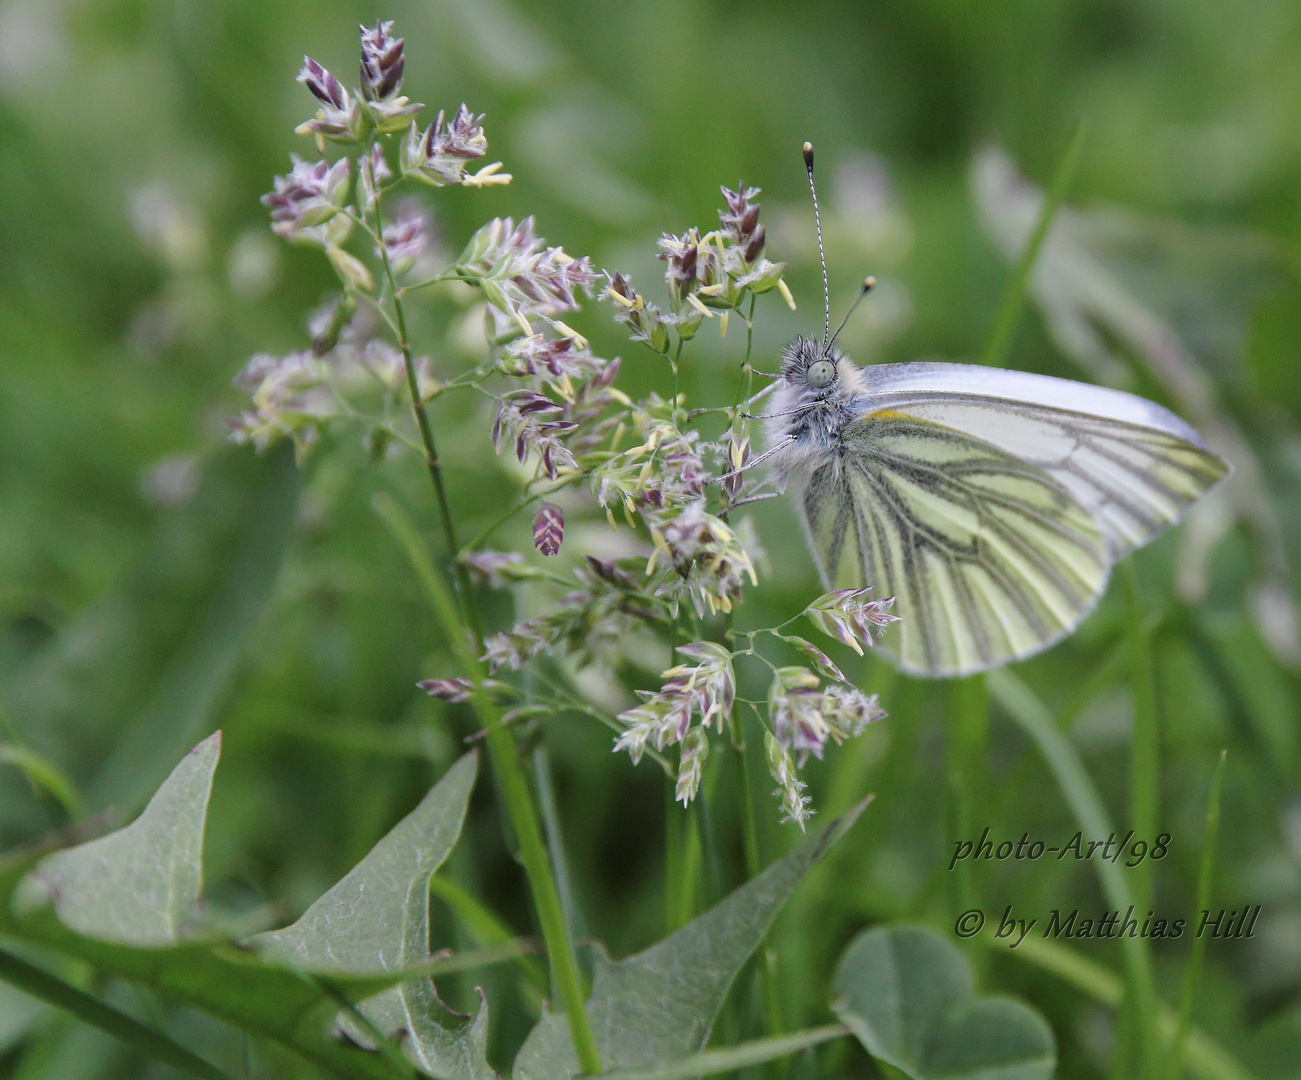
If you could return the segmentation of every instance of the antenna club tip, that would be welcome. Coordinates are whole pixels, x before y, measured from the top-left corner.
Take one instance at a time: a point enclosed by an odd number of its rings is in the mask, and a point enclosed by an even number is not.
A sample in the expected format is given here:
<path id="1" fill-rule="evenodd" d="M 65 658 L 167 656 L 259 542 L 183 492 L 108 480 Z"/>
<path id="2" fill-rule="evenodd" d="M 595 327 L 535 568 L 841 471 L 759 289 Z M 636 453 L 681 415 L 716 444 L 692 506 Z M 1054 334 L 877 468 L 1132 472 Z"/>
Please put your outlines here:
<path id="1" fill-rule="evenodd" d="M 814 152 L 812 142 L 805 141 L 802 148 L 803 157 L 808 168 L 813 169 Z"/>
<path id="2" fill-rule="evenodd" d="M 870 291 L 877 283 L 875 276 L 867 276 L 864 280 L 862 288 L 864 292 Z"/>

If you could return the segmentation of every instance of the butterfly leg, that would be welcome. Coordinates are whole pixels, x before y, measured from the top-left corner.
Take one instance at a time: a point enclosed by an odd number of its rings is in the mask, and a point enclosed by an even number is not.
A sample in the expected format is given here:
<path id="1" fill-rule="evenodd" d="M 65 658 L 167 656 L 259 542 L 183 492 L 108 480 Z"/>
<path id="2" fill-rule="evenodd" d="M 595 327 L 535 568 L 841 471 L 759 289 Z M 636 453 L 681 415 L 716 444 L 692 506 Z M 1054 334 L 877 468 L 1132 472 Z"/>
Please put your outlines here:
<path id="1" fill-rule="evenodd" d="M 757 493 L 749 495 L 730 504 L 729 509 L 733 509 L 738 507 L 757 502 L 779 497 L 783 493 L 776 491 Z"/>
<path id="2" fill-rule="evenodd" d="M 778 497 L 784 494 L 789 477 L 788 470 L 781 469 L 765 477 L 750 494 L 729 504 L 729 509 L 748 504 Z M 764 491 L 758 490 L 770 485 L 774 488 L 770 491 Z"/>
<path id="3" fill-rule="evenodd" d="M 711 484 L 723 483 L 729 478 L 749 470 L 769 459 L 780 452 L 786 449 L 796 442 L 795 438 L 789 437 L 767 451 L 750 460 L 740 468 L 710 479 L 706 483 Z"/>
<path id="4" fill-rule="evenodd" d="M 798 407 L 794 409 L 768 414 L 742 414 L 743 419 L 756 420 L 769 419 L 800 414 L 820 407 L 821 403 L 815 402 Z"/>
<path id="5" fill-rule="evenodd" d="M 708 407 L 692 409 L 688 413 L 688 420 L 692 420 L 701 415 L 720 413 L 731 413 L 735 407 L 730 405 L 721 407 Z M 773 383 L 762 389 L 741 404 L 745 406 L 752 406 L 775 389 L 777 384 Z M 743 418 L 750 418 L 748 414 L 742 413 Z"/>

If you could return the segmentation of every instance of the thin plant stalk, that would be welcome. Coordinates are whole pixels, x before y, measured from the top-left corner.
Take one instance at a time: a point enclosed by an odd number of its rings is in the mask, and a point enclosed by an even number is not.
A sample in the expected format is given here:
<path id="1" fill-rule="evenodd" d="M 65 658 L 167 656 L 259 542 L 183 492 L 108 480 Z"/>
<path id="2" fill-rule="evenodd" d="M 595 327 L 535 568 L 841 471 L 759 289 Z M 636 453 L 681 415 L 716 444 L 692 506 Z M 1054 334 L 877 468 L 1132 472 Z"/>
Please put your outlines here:
<path id="1" fill-rule="evenodd" d="M 382 239 L 383 233 L 379 196 L 375 208 L 377 247 L 383 266 L 386 283 L 392 296 L 399 349 L 403 358 L 405 376 L 414 414 L 424 450 L 426 467 L 434 490 L 448 556 L 453 562 L 464 620 L 474 634 L 476 646 L 481 645 L 483 640 L 482 626 L 474 603 L 468 569 L 457 557 L 460 549 L 447 495 L 439 454 L 426 408 L 420 396 L 417 376 L 408 333 L 404 307 L 385 244 Z"/>
<path id="2" fill-rule="evenodd" d="M 700 839 L 707 885 L 706 905 L 712 906 L 720 901 L 725 894 L 716 830 L 710 807 L 712 795 L 717 783 L 718 766 L 721 758 L 715 757 L 706 761 L 704 778 L 697 796 L 692 803 L 692 814 Z"/>
<path id="3" fill-rule="evenodd" d="M 677 878 L 669 882 L 666 924 L 670 932 L 681 928 L 691 921 L 696 912 L 696 902 L 701 883 L 703 867 L 703 855 L 700 832 L 673 799 L 674 791 L 670 782 L 669 798 L 672 811 L 675 815 L 673 829 L 677 833 L 680 855 L 677 867 Z"/>
<path id="4" fill-rule="evenodd" d="M 518 843 L 546 943 L 554 987 L 564 1006 L 579 1064 L 589 1075 L 602 1072 L 602 1064 L 585 1007 L 586 993 L 577 964 L 577 958 L 534 803 L 513 734 L 501 725 L 501 712 L 481 686 L 488 673 L 480 657 L 483 633 L 466 564 L 457 558 L 459 547 L 432 428 L 420 395 L 402 301 L 383 237 L 381 202 L 377 196 L 375 212 L 378 247 L 392 301 L 408 387 L 443 528 L 448 557 L 453 560 L 460 597 L 460 617 L 439 573 L 408 523 L 406 543 L 410 557 L 419 552 L 428 564 L 424 577 L 426 589 L 466 677 L 475 685 L 474 703 L 486 735 L 489 753 Z M 404 517 L 390 499 L 390 525 Z M 473 647 L 468 649 L 464 629 L 469 630 Z"/>
<path id="5" fill-rule="evenodd" d="M 743 848 L 747 880 L 753 880 L 762 871 L 762 853 L 758 832 L 758 819 L 755 804 L 757 777 L 761 775 L 755 761 L 757 750 L 749 747 L 734 712 L 734 740 L 737 744 L 742 768 L 742 826 Z M 766 938 L 760 943 L 757 953 L 766 1025 L 769 1035 L 778 1036 L 783 1028 L 781 1002 L 777 987 L 777 959 L 775 951 Z"/>
<path id="6" fill-rule="evenodd" d="M 676 782 L 670 775 L 665 782 L 665 861 L 664 910 L 666 934 L 670 934 L 685 923 L 681 920 L 681 910 L 684 906 L 681 899 L 685 865 L 682 820 L 676 804 L 675 790 Z"/>
<path id="7" fill-rule="evenodd" d="M 1150 843 L 1156 834 L 1159 813 L 1158 770 L 1159 748 L 1159 718 L 1151 638 L 1144 616 L 1137 577 L 1132 560 L 1126 560 L 1124 571 L 1130 623 L 1129 638 L 1131 675 L 1132 723 L 1129 786 L 1129 826 L 1133 835 Z M 1158 1042 L 1150 1037 L 1150 1029 L 1141 1027 L 1131 1028 L 1142 1076 L 1156 1078 L 1160 1072 L 1160 1048 Z M 1146 910 L 1152 898 L 1152 871 L 1150 861 L 1144 859 L 1129 875 L 1131 897 L 1139 912 Z M 1134 984 L 1134 994 L 1151 993 L 1151 988 Z M 1150 1013 L 1150 1007 L 1136 1010 L 1136 1019 Z M 1117 1054 L 1117 1065 L 1124 1055 Z"/>
<path id="8" fill-rule="evenodd" d="M 720 1049 L 708 1050 L 681 1060 L 645 1069 L 621 1070 L 609 1073 L 611 1080 L 689 1080 L 696 1077 L 733 1072 L 742 1068 L 784 1058 L 832 1040 L 850 1035 L 850 1030 L 845 1024 L 835 1023 L 790 1034 L 760 1039 Z"/>
<path id="9" fill-rule="evenodd" d="M 733 742 L 741 759 L 742 773 L 742 834 L 747 880 L 753 880 L 762 871 L 762 855 L 759 842 L 757 809 L 755 805 L 756 771 L 740 719 L 733 704 L 732 714 L 728 719 Z M 765 937 L 757 950 L 767 1029 L 770 1036 L 778 1036 L 783 1028 L 781 1002 L 778 990 L 776 954 Z M 736 401 L 732 412 L 731 433 L 733 439 L 740 440 L 743 425 L 742 406 L 751 398 L 753 382 L 751 359 L 753 344 L 754 314 L 757 297 L 752 293 L 746 315 L 746 347 Z M 730 648 L 735 629 L 734 610 L 729 610 L 726 619 L 726 639 Z M 726 521 L 730 512 L 725 508 L 720 516 Z"/>
<path id="10" fill-rule="evenodd" d="M 572 938 L 576 940 L 587 937 L 588 933 L 573 883 L 562 833 L 549 754 L 544 745 L 538 745 L 531 755 L 534 774 L 534 783 L 546 839 L 565 917 Z"/>
<path id="11" fill-rule="evenodd" d="M 1063 155 L 1044 200 L 1034 227 L 1005 287 L 993 325 L 978 360 L 981 365 L 999 367 L 1005 362 L 1024 302 L 1024 297 L 1030 274 L 1053 221 L 1064 200 L 1075 174 L 1084 140 L 1085 125 L 1082 121 L 1077 127 Z"/>
<path id="12" fill-rule="evenodd" d="M 1151 636 L 1143 611 L 1139 585 L 1131 560 L 1125 563 L 1124 574 L 1129 616 L 1129 654 L 1133 724 L 1131 742 L 1129 790 L 1129 826 L 1137 837 L 1150 842 L 1157 831 L 1159 812 L 1158 770 L 1159 750 L 1159 714 Z M 1129 874 L 1134 902 L 1141 908 L 1150 902 L 1152 893 L 1151 863 L 1145 860 Z"/>
<path id="13" fill-rule="evenodd" d="M 1195 934 L 1182 981 L 1177 1022 L 1170 1053 L 1171 1069 L 1171 1080 L 1182 1080 L 1185 1058 L 1187 1054 L 1192 1015 L 1206 950 L 1206 940 L 1201 934 Z M 1228 750 L 1221 750 L 1213 776 L 1208 798 L 1195 911 L 1209 909 L 1215 866 L 1215 860 L 1219 829 L 1221 791 Z"/>
<path id="14" fill-rule="evenodd" d="M 761 872 L 763 864 L 755 802 L 759 771 L 755 761 L 757 748 L 752 750 L 745 737 L 738 717 L 734 723 L 733 739 L 738 741 L 738 753 L 741 757 L 742 771 L 742 828 L 743 850 L 747 880 L 752 880 Z"/>
<path id="15" fill-rule="evenodd" d="M 458 615 L 457 605 L 416 530 L 394 500 L 381 494 L 375 497 L 375 508 L 406 552 L 464 674 L 475 687 L 473 703 L 481 723 L 499 785 L 519 846 L 519 851 L 530 886 L 551 965 L 552 980 L 565 1011 L 580 1066 L 585 1073 L 596 1074 L 602 1071 L 599 1053 L 585 1007 L 586 996 L 547 849 L 513 733 L 501 724 L 501 710 L 482 687 L 488 673 Z"/>
<path id="16" fill-rule="evenodd" d="M 478 943 L 488 949 L 498 948 L 519 940 L 505 923 L 470 892 L 454 880 L 435 875 L 430 881 L 430 893 L 444 902 L 456 915 Z M 523 977 L 521 995 L 539 1012 L 542 1001 L 549 990 L 546 970 L 532 955 L 522 952 L 515 958 L 515 965 Z"/>
<path id="17" fill-rule="evenodd" d="M 984 805 L 984 778 L 988 745 L 988 698 L 984 678 L 979 675 L 951 682 L 948 687 L 949 720 L 948 753 L 949 788 L 953 805 L 952 821 L 955 840 L 966 838 L 977 832 L 975 817 L 977 808 Z M 965 861 L 957 867 L 955 886 L 957 910 L 966 911 L 978 906 L 971 866 Z"/>
<path id="18" fill-rule="evenodd" d="M 8 952 L 0 950 L 0 979 L 34 997 L 68 1013 L 77 1019 L 121 1041 L 147 1057 L 163 1063 L 182 1073 L 204 1080 L 233 1080 L 228 1074 L 199 1057 L 163 1033 L 145 1025 L 78 988 Z"/>

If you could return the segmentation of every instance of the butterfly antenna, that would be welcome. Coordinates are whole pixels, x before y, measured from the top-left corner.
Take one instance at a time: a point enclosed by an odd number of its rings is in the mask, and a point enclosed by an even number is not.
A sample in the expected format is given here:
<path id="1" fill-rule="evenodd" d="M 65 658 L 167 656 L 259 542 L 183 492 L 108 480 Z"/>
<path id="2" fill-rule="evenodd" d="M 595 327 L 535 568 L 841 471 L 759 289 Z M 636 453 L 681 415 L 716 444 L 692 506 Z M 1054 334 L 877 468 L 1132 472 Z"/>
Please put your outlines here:
<path id="1" fill-rule="evenodd" d="M 824 308 L 825 314 L 823 344 L 827 346 L 830 340 L 830 307 L 828 275 L 820 219 L 820 215 L 814 180 L 814 152 L 811 142 L 804 142 L 803 152 L 813 204 L 820 260 L 824 289 Z"/>
<path id="2" fill-rule="evenodd" d="M 875 286 L 877 280 L 870 275 L 864 281 L 856 298 L 847 312 L 838 328 L 831 338 L 829 344 L 834 345 L 840 334 L 861 301 Z"/>

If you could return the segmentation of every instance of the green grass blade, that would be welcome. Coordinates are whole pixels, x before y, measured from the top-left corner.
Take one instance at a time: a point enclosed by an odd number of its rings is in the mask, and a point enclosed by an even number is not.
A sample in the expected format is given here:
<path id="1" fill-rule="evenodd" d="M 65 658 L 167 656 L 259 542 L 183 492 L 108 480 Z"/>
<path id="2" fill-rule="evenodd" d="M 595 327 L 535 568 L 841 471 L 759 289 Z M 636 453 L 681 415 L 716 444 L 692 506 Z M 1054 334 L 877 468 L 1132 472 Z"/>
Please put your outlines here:
<path id="1" fill-rule="evenodd" d="M 77 821 L 82 815 L 81 802 L 75 787 L 65 774 L 43 757 L 26 747 L 12 743 L 0 744 L 0 764 L 8 764 L 20 769 L 34 786 L 39 786 L 49 793 L 61 806 L 69 821 Z"/>
<path id="2" fill-rule="evenodd" d="M 670 916 L 675 930 L 686 926 L 697 914 L 702 889 L 704 858 L 700 832 L 690 814 L 675 805 L 674 809 L 682 818 L 681 834 L 682 840 L 681 879 L 674 884 Z"/>
<path id="3" fill-rule="evenodd" d="M 1056 725 L 1050 711 L 1026 685 L 1005 669 L 996 669 L 987 674 L 987 685 L 992 696 L 1039 748 L 1082 832 L 1093 841 L 1111 836 L 1115 831 L 1101 798 L 1074 747 Z M 1142 1012 L 1139 1022 L 1140 1039 L 1154 1037 L 1155 995 L 1150 955 L 1145 938 L 1122 937 L 1121 942 L 1131 998 Z M 1113 909 L 1124 912 L 1135 906 L 1125 876 L 1126 870 L 1108 859 L 1090 862 L 1097 870 L 1105 897 Z"/>
<path id="4" fill-rule="evenodd" d="M 1023 305 L 1025 292 L 1030 274 L 1055 217 L 1063 202 L 1075 173 L 1084 139 L 1085 125 L 1080 122 L 1058 166 L 1034 227 L 1005 287 L 994 322 L 978 361 L 982 365 L 998 367 L 1004 365 Z"/>
<path id="5" fill-rule="evenodd" d="M 429 975 L 436 976 L 484 968 L 530 956 L 539 951 L 540 940 L 532 938 L 516 938 L 495 945 L 453 954 L 431 960 L 427 966 Z"/>
<path id="6" fill-rule="evenodd" d="M 532 755 L 534 781 L 543 827 L 564 914 L 574 940 L 585 939 L 589 933 L 579 902 L 572 875 L 561 827 L 552 771 L 548 753 L 545 746 L 537 746 Z"/>
<path id="7" fill-rule="evenodd" d="M 1201 934 L 1194 934 L 1191 953 L 1185 970 L 1180 993 L 1178 1020 L 1171 1049 L 1171 1073 L 1173 1080 L 1178 1080 L 1182 1077 L 1191 1023 L 1191 1018 L 1206 948 L 1206 940 Z M 1200 912 L 1209 908 L 1215 864 L 1215 856 L 1219 827 L 1221 790 L 1228 752 L 1222 749 L 1213 775 L 1208 800 L 1195 910 Z"/>
<path id="8" fill-rule="evenodd" d="M 450 589 L 435 564 L 424 541 L 406 513 L 391 496 L 382 492 L 375 495 L 372 501 L 374 509 L 404 552 L 423 592 L 444 633 L 448 646 L 461 664 L 464 674 L 476 682 L 483 678 L 484 672 L 473 643 L 461 627 L 457 604 Z"/>
<path id="9" fill-rule="evenodd" d="M 501 711 L 482 687 L 488 670 L 477 653 L 481 634 L 461 625 L 456 601 L 414 525 L 393 498 L 381 492 L 372 499 L 373 506 L 406 554 L 466 677 L 475 685 L 474 704 L 482 725 L 500 792 L 519 846 L 520 857 L 526 871 L 536 911 L 546 942 L 553 983 L 563 1005 L 582 1067 L 599 1072 L 600 1060 L 585 1007 L 586 993 L 543 834 L 513 734 L 500 725 Z M 456 550 L 448 526 L 449 548 Z M 442 500 L 441 480 L 434 476 Z M 444 524 L 450 521 L 444 508 Z"/>
<path id="10" fill-rule="evenodd" d="M 148 1057 L 201 1080 L 233 1080 L 229 1075 L 191 1052 L 168 1036 L 149 1027 L 66 982 L 4 950 L 0 950 L 0 979 L 32 996 L 66 1012 L 83 1022 L 123 1042 Z"/>
<path id="11" fill-rule="evenodd" d="M 1036 936 L 1027 936 L 1016 950 L 1005 950 L 1012 956 L 1053 974 L 1105 1006 L 1117 1009 L 1123 1001 L 1124 988 L 1119 978 L 1100 964 L 1074 950 Z M 1259 1080 L 1256 1076 L 1209 1036 L 1194 1026 L 1189 1026 L 1186 1044 L 1186 1060 L 1189 1071 L 1199 1080 Z M 1158 1013 L 1162 1035 L 1173 1035 L 1178 1023 L 1172 1010 L 1159 1006 Z M 979 939 L 989 943 L 988 934 Z"/>
<path id="12" fill-rule="evenodd" d="M 1132 727 L 1129 784 L 1129 826 L 1135 836 L 1151 844 L 1157 832 L 1159 813 L 1159 715 L 1150 629 L 1144 616 L 1138 580 L 1132 559 L 1124 562 L 1124 575 L 1129 613 L 1129 655 L 1133 723 Z M 1135 984 L 1131 989 L 1135 1007 L 1130 1032 L 1142 1076 L 1156 1078 L 1162 1073 L 1159 1040 L 1152 1038 L 1154 988 L 1149 984 Z M 1139 911 L 1147 910 L 1153 895 L 1151 861 L 1145 860 L 1128 873 L 1131 896 Z"/>
<path id="13" fill-rule="evenodd" d="M 980 831 L 972 826 L 984 805 L 986 764 L 988 749 L 988 695 L 984 677 L 978 676 L 952 681 L 947 685 L 947 750 L 948 784 L 952 807 L 950 816 L 953 840 L 959 840 Z M 971 865 L 965 861 L 957 866 L 954 881 L 955 914 L 978 906 Z"/>
<path id="14" fill-rule="evenodd" d="M 670 934 L 688 921 L 680 917 L 683 904 L 680 898 L 685 858 L 683 823 L 677 809 L 675 794 L 675 781 L 670 776 L 664 785 L 665 821 L 664 917 L 666 934 Z"/>
<path id="15" fill-rule="evenodd" d="M 1007 714 L 1032 740 L 1040 750 L 1079 826 L 1089 839 L 1103 839 L 1115 831 L 1103 802 L 1074 747 L 1058 729 L 1049 709 L 1022 681 L 1005 669 L 997 669 L 987 674 L 987 684 L 993 697 Z M 1089 861 L 1097 869 L 1104 893 L 1111 906 L 1123 909 L 1133 902 L 1121 868 L 1108 860 Z"/>
<path id="16" fill-rule="evenodd" d="M 518 940 L 513 932 L 500 918 L 460 884 L 450 879 L 436 875 L 430 882 L 430 893 L 448 905 L 475 938 L 487 949 L 502 947 Z M 540 1007 L 543 997 L 549 993 L 549 981 L 543 966 L 534 958 L 521 952 L 516 958 L 516 966 L 524 977 L 523 991 L 534 1006 Z"/>
<path id="17" fill-rule="evenodd" d="M 684 1080 L 728 1072 L 786 1057 L 837 1038 L 848 1036 L 851 1032 L 845 1025 L 837 1023 L 789 1034 L 755 1040 L 722 1049 L 711 1050 L 649 1069 L 617 1070 L 602 1074 L 602 1080 Z"/>
<path id="18" fill-rule="evenodd" d="M 1156 834 L 1159 816 L 1159 715 L 1150 629 L 1144 616 L 1137 577 L 1131 559 L 1123 565 L 1130 622 L 1129 641 L 1131 688 L 1133 711 L 1129 789 L 1129 824 L 1136 836 L 1150 843 Z M 1147 907 L 1152 895 L 1152 866 L 1150 860 L 1145 860 L 1130 871 L 1128 877 L 1134 902 L 1141 908 Z"/>

